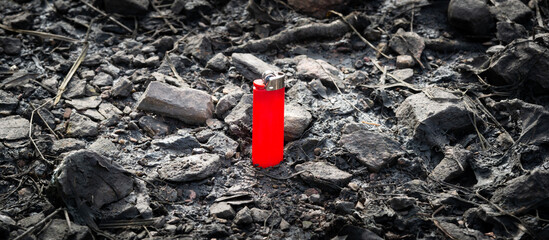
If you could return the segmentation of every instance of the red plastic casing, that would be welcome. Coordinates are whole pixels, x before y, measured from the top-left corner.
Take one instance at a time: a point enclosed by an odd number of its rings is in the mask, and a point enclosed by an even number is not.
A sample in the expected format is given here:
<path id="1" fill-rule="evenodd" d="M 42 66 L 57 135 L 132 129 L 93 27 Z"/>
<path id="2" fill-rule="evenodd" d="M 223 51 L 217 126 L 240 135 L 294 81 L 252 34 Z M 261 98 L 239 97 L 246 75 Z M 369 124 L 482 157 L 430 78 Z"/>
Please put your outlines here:
<path id="1" fill-rule="evenodd" d="M 253 82 L 253 116 L 252 139 L 252 162 L 254 166 L 258 166 L 264 168 L 274 166 L 280 163 L 283 159 L 284 135 L 284 102 L 285 88 L 272 91 L 265 90 L 265 86 L 262 79 L 258 79 Z"/>

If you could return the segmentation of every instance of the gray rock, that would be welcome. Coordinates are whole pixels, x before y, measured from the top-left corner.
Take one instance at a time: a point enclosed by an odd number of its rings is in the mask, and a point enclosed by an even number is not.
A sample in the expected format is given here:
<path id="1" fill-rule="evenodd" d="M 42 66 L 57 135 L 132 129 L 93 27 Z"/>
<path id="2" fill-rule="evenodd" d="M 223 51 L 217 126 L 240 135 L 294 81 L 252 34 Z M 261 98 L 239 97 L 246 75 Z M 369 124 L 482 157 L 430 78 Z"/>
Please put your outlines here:
<path id="1" fill-rule="evenodd" d="M 5 37 L 0 37 L 0 46 L 4 49 L 4 53 L 8 54 L 9 55 L 20 55 L 22 46 L 22 44 L 21 40 L 17 38 Z"/>
<path id="2" fill-rule="evenodd" d="M 340 200 L 336 200 L 335 203 L 336 210 L 344 214 L 352 214 L 354 210 L 355 204 L 355 203 L 347 201 Z"/>
<path id="3" fill-rule="evenodd" d="M 99 217 L 97 214 L 101 208 L 109 204 L 119 201 L 129 195 L 134 189 L 134 181 L 130 173 L 112 161 L 95 152 L 87 150 L 79 150 L 68 154 L 58 166 L 54 173 L 52 186 L 68 208 L 69 211 L 77 222 L 94 226 L 94 218 Z"/>
<path id="4" fill-rule="evenodd" d="M 132 63 L 134 58 L 133 55 L 128 54 L 124 51 L 122 50 L 118 50 L 111 58 L 113 63 L 117 64 L 118 65 L 122 65 L 127 66 L 131 64 L 129 63 Z"/>
<path id="5" fill-rule="evenodd" d="M 240 101 L 227 116 L 224 120 L 229 126 L 229 131 L 233 134 L 239 136 L 247 136 L 251 133 L 252 121 L 252 114 L 253 110 L 252 106 L 253 100 L 253 94 L 246 94 L 241 97 Z"/>
<path id="6" fill-rule="evenodd" d="M 140 15 L 145 13 L 148 11 L 149 1 L 150 0 L 118 0 L 114 1 L 108 0 L 103 0 L 106 12 L 110 12 L 117 13 L 125 15 Z"/>
<path id="7" fill-rule="evenodd" d="M 443 230 L 456 239 L 465 240 L 467 240 L 486 239 L 486 235 L 479 231 L 474 229 L 466 228 L 459 227 L 458 225 L 440 219 L 438 221 L 440 228 L 445 229 Z"/>
<path id="8" fill-rule="evenodd" d="M 26 119 L 19 116 L 7 116 L 9 117 L 0 118 L 0 140 L 16 140 L 30 137 L 29 136 L 29 121 Z"/>
<path id="9" fill-rule="evenodd" d="M 408 209 L 412 207 L 413 207 L 416 202 L 416 200 L 415 198 L 407 197 L 394 197 L 389 201 L 391 208 L 395 210 L 396 211 L 400 211 Z"/>
<path id="10" fill-rule="evenodd" d="M 471 126 L 472 123 L 470 117 L 471 113 L 466 107 L 464 102 L 458 97 L 437 87 L 433 88 L 427 88 L 424 92 L 412 95 L 405 100 L 395 111 L 400 124 L 408 126 L 413 130 L 413 134 L 416 139 L 423 141 L 433 146 L 443 146 L 449 143 L 448 135 Z"/>
<path id="11" fill-rule="evenodd" d="M 177 182 L 186 182 L 190 181 L 201 180 L 209 177 L 216 173 L 220 167 L 222 163 L 221 159 L 218 155 L 205 153 L 205 154 L 194 155 L 182 158 L 178 158 L 168 163 L 162 165 L 158 170 L 160 178 L 170 181 Z"/>
<path id="12" fill-rule="evenodd" d="M 163 54 L 167 51 L 172 49 L 174 45 L 174 41 L 173 37 L 169 36 L 164 36 L 154 41 L 152 44 L 159 53 Z"/>
<path id="13" fill-rule="evenodd" d="M 407 32 L 402 29 L 398 29 L 397 33 L 391 38 L 389 43 L 389 47 L 399 54 L 402 55 L 411 55 L 417 59 L 420 59 L 423 51 L 425 47 L 425 43 L 423 38 L 414 32 Z"/>
<path id="14" fill-rule="evenodd" d="M 87 117 L 83 115 L 73 112 L 70 117 L 68 124 L 66 128 L 66 135 L 69 137 L 87 137 L 96 136 L 99 134 L 98 129 L 98 124 L 93 121 Z"/>
<path id="15" fill-rule="evenodd" d="M 241 98 L 244 93 L 242 92 L 234 92 L 226 95 L 221 98 L 218 102 L 216 106 L 215 112 L 216 116 L 220 117 L 221 118 L 226 117 L 228 111 L 232 109 L 233 107 L 237 105 Z"/>
<path id="16" fill-rule="evenodd" d="M 195 134 L 195 136 L 199 142 L 204 143 L 205 143 L 213 136 L 217 134 L 217 133 L 210 129 L 205 129 Z"/>
<path id="17" fill-rule="evenodd" d="M 296 171 L 305 171 L 300 175 L 303 180 L 308 183 L 319 187 L 328 190 L 339 190 L 336 186 L 343 187 L 349 183 L 352 177 L 352 174 L 341 170 L 334 166 L 323 162 L 305 162 L 305 163 L 296 165 L 295 167 Z"/>
<path id="18" fill-rule="evenodd" d="M 94 109 L 87 109 L 81 114 L 88 117 L 95 121 L 100 121 L 105 120 L 105 117 L 99 113 L 100 112 Z"/>
<path id="19" fill-rule="evenodd" d="M 171 9 L 174 14 L 178 14 L 182 13 L 191 14 L 197 13 L 199 11 L 206 12 L 211 10 L 212 6 L 208 1 L 204 0 L 177 0 L 172 4 Z"/>
<path id="20" fill-rule="evenodd" d="M 316 59 L 305 57 L 300 60 L 297 64 L 296 68 L 298 77 L 303 80 L 308 80 L 319 79 L 324 86 L 331 88 L 335 88 L 336 84 L 335 86 L 334 81 L 341 90 L 345 87 L 339 75 L 341 74 L 339 70 L 324 60 Z"/>
<path id="21" fill-rule="evenodd" d="M 518 177 L 506 182 L 503 187 L 497 189 L 491 199 L 491 201 L 497 204 L 506 210 L 515 214 L 519 214 L 517 211 L 524 213 L 539 206 L 541 204 L 546 202 L 549 195 L 549 171 L 542 167 L 537 169 L 536 169 L 529 174 Z"/>
<path id="22" fill-rule="evenodd" d="M 286 220 L 282 219 L 279 226 L 282 231 L 288 230 L 290 227 L 290 225 Z"/>
<path id="23" fill-rule="evenodd" d="M 222 132 L 218 132 L 210 138 L 206 144 L 207 145 L 212 148 L 212 152 L 217 153 L 223 156 L 225 156 L 229 158 L 233 156 L 237 151 L 237 149 L 239 145 L 236 141 L 227 136 Z"/>
<path id="24" fill-rule="evenodd" d="M 515 40 L 516 39 L 522 38 L 526 38 L 528 36 L 528 32 L 525 27 L 519 24 L 510 22 L 498 22 L 496 28 L 497 28 L 496 37 L 501 41 L 504 43 L 509 43 Z"/>
<path id="25" fill-rule="evenodd" d="M 397 78 L 402 81 L 407 81 L 411 79 L 413 77 L 414 73 L 413 69 L 409 68 L 404 68 L 406 69 L 402 69 L 394 70 L 391 74 Z"/>
<path id="26" fill-rule="evenodd" d="M 224 202 L 218 202 L 220 203 L 215 203 L 210 206 L 210 215 L 225 219 L 233 219 L 235 216 L 235 212 L 233 208 L 228 204 Z"/>
<path id="27" fill-rule="evenodd" d="M 228 68 L 230 64 L 229 58 L 224 55 L 223 53 L 218 53 L 215 55 L 207 62 L 206 67 L 211 69 L 215 71 L 221 72 L 225 72 Z"/>
<path id="28" fill-rule="evenodd" d="M 519 0 L 504 0 L 506 1 L 496 2 L 496 7 L 493 7 L 493 11 L 497 19 L 501 21 L 505 21 L 509 20 L 513 22 L 526 22 L 530 18 L 532 14 L 532 10 L 525 4 Z"/>
<path id="29" fill-rule="evenodd" d="M 102 101 L 100 96 L 90 96 L 92 97 L 79 98 L 77 99 L 67 100 L 66 103 L 71 106 L 78 110 L 93 109 L 97 108 L 101 102 Z"/>
<path id="30" fill-rule="evenodd" d="M 462 30 L 472 34 L 479 35 L 487 35 L 493 30 L 495 26 L 495 22 L 493 17 L 490 11 L 488 6 L 484 0 L 451 0 L 448 6 L 448 19 L 451 25 Z"/>
<path id="31" fill-rule="evenodd" d="M 138 123 L 141 128 L 151 137 L 158 136 L 165 136 L 169 131 L 169 126 L 164 122 L 150 116 L 144 116 L 139 119 Z"/>
<path id="32" fill-rule="evenodd" d="M 254 222 L 263 224 L 266 220 L 268 220 L 270 213 L 269 211 L 257 208 L 252 208 L 250 211 L 251 216 Z"/>
<path id="33" fill-rule="evenodd" d="M 244 225 L 249 224 L 253 222 L 253 220 L 250 209 L 246 206 L 237 212 L 235 217 L 234 219 L 234 223 L 238 225 Z"/>
<path id="34" fill-rule="evenodd" d="M 65 139 L 61 139 L 55 140 L 53 141 L 52 152 L 57 154 L 70 151 L 77 150 L 85 148 L 86 144 L 84 141 L 78 139 L 72 138 L 63 138 Z"/>
<path id="35" fill-rule="evenodd" d="M 213 54 L 212 45 L 210 38 L 204 34 L 199 34 L 194 36 L 187 38 L 186 44 L 183 53 L 187 56 L 191 56 L 197 59 L 202 65 L 206 65 L 208 60 L 212 58 Z"/>
<path id="36" fill-rule="evenodd" d="M 234 53 L 231 55 L 232 61 L 232 65 L 236 68 L 238 72 L 242 74 L 247 80 L 252 81 L 261 78 L 263 73 L 268 70 L 274 71 L 276 72 L 281 70 L 278 67 L 268 64 L 260 59 L 251 54 L 247 53 Z"/>
<path id="37" fill-rule="evenodd" d="M 168 136 L 162 139 L 156 139 L 152 141 L 153 145 L 167 150 L 171 152 L 178 153 L 190 154 L 194 148 L 198 148 L 201 146 L 197 139 L 193 136 L 188 133 L 179 133 L 181 134 L 176 134 Z"/>
<path id="38" fill-rule="evenodd" d="M 414 66 L 415 64 L 415 60 L 409 55 L 398 55 L 396 61 L 396 67 L 399 68 L 409 68 Z"/>
<path id="39" fill-rule="evenodd" d="M 160 114 L 176 118 L 188 124 L 204 124 L 206 120 L 212 117 L 214 108 L 213 101 L 210 95 L 203 91 L 187 88 L 177 88 L 164 83 L 156 82 L 151 82 L 146 90 L 137 104 L 137 109 L 149 111 Z"/>
<path id="40" fill-rule="evenodd" d="M 130 95 L 133 89 L 133 83 L 125 77 L 124 77 L 122 78 L 121 78 L 115 82 L 114 81 L 113 87 L 111 91 L 111 95 L 114 97 L 126 97 Z"/>
<path id="41" fill-rule="evenodd" d="M 54 219 L 46 225 L 45 229 L 39 232 L 38 239 L 42 240 L 53 239 L 69 239 L 80 240 L 89 239 L 93 237 L 88 227 L 73 223 L 71 223 L 71 229 L 69 230 L 67 223 L 65 219 Z"/>
<path id="42" fill-rule="evenodd" d="M 370 171 L 377 172 L 394 161 L 394 160 L 404 154 L 404 152 L 401 148 L 400 144 L 387 136 L 382 134 L 362 129 L 351 130 L 354 124 L 346 125 L 345 133 L 340 137 L 339 144 L 352 154 L 356 156 L 359 162 L 367 166 Z"/>
<path id="43" fill-rule="evenodd" d="M 289 104 L 285 106 L 284 117 L 284 139 L 286 142 L 295 140 L 301 136 L 306 128 L 308 127 L 312 120 L 312 115 L 304 108 L 298 105 L 294 104 Z"/>
<path id="44" fill-rule="evenodd" d="M 32 27 L 33 19 L 33 14 L 27 11 L 23 11 L 19 13 L 18 14 L 6 16 L 2 19 L 4 24 L 16 29 L 29 29 Z"/>
<path id="45" fill-rule="evenodd" d="M 454 147 L 445 147 L 445 156 L 437 166 L 433 170 L 430 175 L 434 179 L 447 182 L 452 180 L 462 175 L 465 171 L 468 165 L 468 161 L 474 156 L 469 150 L 464 149 L 460 146 L 456 146 Z"/>
<path id="46" fill-rule="evenodd" d="M 322 83 L 319 79 L 314 79 L 308 83 L 308 86 L 316 93 L 323 98 L 326 99 L 328 98 L 328 94 L 327 92 L 328 90 Z"/>
<path id="47" fill-rule="evenodd" d="M 108 102 L 104 102 L 99 105 L 99 110 L 98 108 L 99 113 L 105 117 L 107 119 L 114 118 L 112 117 L 117 117 L 123 114 L 123 112 L 115 106 L 112 104 Z"/>
<path id="48" fill-rule="evenodd" d="M 24 228 L 27 228 L 36 224 L 40 221 L 45 217 L 44 213 L 38 213 L 36 214 L 31 215 L 28 217 L 26 217 L 22 219 L 17 222 L 17 225 Z"/>
<path id="49" fill-rule="evenodd" d="M 0 90 L 0 117 L 5 116 L 11 115 L 16 109 L 18 105 L 18 100 L 14 95 L 9 92 L 4 91 Z"/>
<path id="50" fill-rule="evenodd" d="M 515 85 L 527 81 L 536 82 L 544 88 L 549 89 L 549 66 L 549 51 L 544 47 L 534 42 L 527 40 L 522 41 L 520 40 L 512 48 L 508 48 L 496 56 L 491 60 L 489 70 L 486 72 L 490 78 L 496 80 L 500 85 L 509 84 Z M 527 68 L 523 66 L 529 66 Z"/>
<path id="51" fill-rule="evenodd" d="M 64 92 L 63 96 L 70 98 L 78 98 L 86 95 L 86 81 L 77 77 L 78 76 L 73 76 L 72 80 L 71 80 L 67 86 L 67 90 Z"/>
<path id="52" fill-rule="evenodd" d="M 94 151 L 102 155 L 109 157 L 115 157 L 118 155 L 119 151 L 117 145 L 107 138 L 100 137 L 89 146 L 88 150 Z"/>
<path id="53" fill-rule="evenodd" d="M 111 86 L 113 83 L 113 77 L 110 75 L 104 72 L 101 72 L 96 75 L 95 76 L 92 82 L 92 84 L 99 87 L 106 86 Z"/>

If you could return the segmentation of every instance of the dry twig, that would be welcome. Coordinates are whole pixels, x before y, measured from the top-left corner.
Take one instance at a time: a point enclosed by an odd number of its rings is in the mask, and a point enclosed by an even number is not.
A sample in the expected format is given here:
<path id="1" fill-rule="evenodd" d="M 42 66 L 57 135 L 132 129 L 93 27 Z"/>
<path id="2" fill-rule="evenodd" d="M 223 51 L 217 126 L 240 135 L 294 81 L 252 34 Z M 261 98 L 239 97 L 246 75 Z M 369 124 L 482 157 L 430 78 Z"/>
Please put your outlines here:
<path id="1" fill-rule="evenodd" d="M 62 95 L 66 89 L 67 86 L 69 82 L 84 59 L 87 53 L 87 52 L 89 45 L 86 41 L 83 48 L 81 53 L 73 65 L 64 79 L 60 86 L 56 97 L 53 104 L 56 105 L 59 101 L 61 99 Z"/>
<path id="2" fill-rule="evenodd" d="M 43 38 L 46 38 L 58 40 L 73 43 L 75 43 L 79 41 L 76 39 L 55 34 L 30 30 L 14 29 L 2 24 L 0 24 L 0 28 L 1 28 L 8 31 L 31 35 L 36 36 Z"/>
<path id="3" fill-rule="evenodd" d="M 128 27 L 123 24 L 111 16 L 99 9 L 94 6 L 86 1 L 83 0 L 79 0 L 83 3 L 97 12 L 104 16 L 110 18 L 108 19 L 112 21 L 130 33 L 133 33 L 133 31 Z"/>

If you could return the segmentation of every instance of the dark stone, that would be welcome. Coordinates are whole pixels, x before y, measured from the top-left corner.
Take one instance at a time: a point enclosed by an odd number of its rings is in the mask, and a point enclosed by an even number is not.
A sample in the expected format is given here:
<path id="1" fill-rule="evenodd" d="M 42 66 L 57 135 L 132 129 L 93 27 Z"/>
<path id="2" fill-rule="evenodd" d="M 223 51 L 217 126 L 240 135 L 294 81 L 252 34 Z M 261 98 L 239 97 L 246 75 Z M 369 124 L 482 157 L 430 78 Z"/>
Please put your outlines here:
<path id="1" fill-rule="evenodd" d="M 0 90 L 0 117 L 11 115 L 16 109 L 18 105 L 18 100 L 14 95 L 9 92 L 4 91 Z"/>
<path id="2" fill-rule="evenodd" d="M 177 0 L 172 4 L 171 9 L 174 14 L 186 13 L 187 15 L 196 13 L 199 11 L 203 11 L 201 12 L 205 13 L 213 8 L 211 4 L 209 2 L 205 0 Z"/>
<path id="3" fill-rule="evenodd" d="M 361 129 L 360 128 L 354 129 L 355 124 L 350 124 L 345 127 L 343 136 L 339 139 L 339 145 L 343 146 L 349 152 L 357 157 L 358 161 L 367 166 L 370 171 L 377 172 L 391 163 L 400 156 L 404 154 L 399 143 L 385 135 L 379 133 Z"/>
<path id="4" fill-rule="evenodd" d="M 213 55 L 212 44 L 210 39 L 207 35 L 203 34 L 199 34 L 188 38 L 183 53 L 187 56 L 191 56 L 197 59 L 202 65 L 206 65 L 207 61 L 211 59 Z"/>
<path id="5" fill-rule="evenodd" d="M 17 38 L 5 37 L 0 37 L 0 46 L 3 48 L 4 52 L 5 53 L 9 55 L 20 55 L 22 46 L 22 44 L 21 40 Z"/>
<path id="6" fill-rule="evenodd" d="M 152 144 L 168 151 L 176 153 L 181 153 L 190 154 L 194 148 L 198 148 L 201 146 L 195 137 L 186 132 L 182 132 L 180 133 L 168 136 L 162 139 L 157 139 L 152 141 Z"/>
<path id="7" fill-rule="evenodd" d="M 509 43 L 515 40 L 515 39 L 524 38 L 528 36 L 528 33 L 525 27 L 521 25 L 516 23 L 506 22 L 498 22 L 497 25 L 497 30 L 496 37 L 501 41 L 504 43 Z"/>
<path id="8" fill-rule="evenodd" d="M 55 153 L 59 154 L 65 152 L 82 149 L 85 148 L 86 144 L 84 141 L 78 139 L 72 138 L 66 138 L 62 139 L 54 140 L 52 148 L 52 152 Z"/>
<path id="9" fill-rule="evenodd" d="M 506 182 L 505 186 L 496 190 L 491 200 L 493 202 L 510 212 L 514 212 L 514 214 L 519 214 L 515 211 L 519 211 L 525 213 L 543 203 L 545 203 L 549 194 L 549 170 L 542 168 L 533 171 L 529 174 L 518 177 Z"/>
<path id="10" fill-rule="evenodd" d="M 246 206 L 237 212 L 235 217 L 234 219 L 234 223 L 238 225 L 245 225 L 249 224 L 253 222 L 253 218 L 252 218 L 250 209 Z"/>
<path id="11" fill-rule="evenodd" d="M 227 136 L 222 132 L 219 132 L 209 138 L 208 142 L 205 144 L 208 146 L 212 149 L 212 152 L 222 155 L 226 156 L 228 158 L 232 157 L 236 152 L 239 145 L 236 141 Z"/>
<path id="12" fill-rule="evenodd" d="M 221 72 L 225 72 L 228 68 L 230 64 L 229 58 L 225 56 L 225 55 L 221 53 L 218 53 L 215 55 L 207 62 L 206 67 L 211 69 L 215 71 Z"/>
<path id="13" fill-rule="evenodd" d="M 133 84 L 131 81 L 124 77 L 122 77 L 113 84 L 113 87 L 111 91 L 111 95 L 114 97 L 126 97 L 130 95 L 133 89 Z"/>
<path id="14" fill-rule="evenodd" d="M 506 0 L 501 2 L 497 2 L 496 6 L 492 8 L 495 13 L 496 17 L 501 21 L 505 21 L 509 20 L 513 22 L 524 22 L 528 21 L 532 14 L 532 10 L 525 4 L 519 0 Z"/>
<path id="15" fill-rule="evenodd" d="M 141 128 L 151 137 L 160 136 L 165 136 L 169 131 L 169 126 L 164 122 L 150 116 L 144 116 L 139 119 L 138 123 Z"/>
<path id="16" fill-rule="evenodd" d="M 458 145 L 454 147 L 446 147 L 445 152 L 445 157 L 441 161 L 435 168 L 431 173 L 430 176 L 434 179 L 447 182 L 461 176 L 469 165 L 468 162 L 474 156 L 471 152 Z"/>
<path id="17" fill-rule="evenodd" d="M 236 92 L 233 92 L 226 95 L 222 97 L 221 98 L 218 102 L 215 109 L 215 113 L 217 117 L 222 118 L 226 117 L 227 116 L 227 112 L 237 105 L 244 93 L 240 91 Z"/>
<path id="18" fill-rule="evenodd" d="M 425 47 L 425 43 L 423 38 L 414 32 L 407 32 L 402 29 L 398 29 L 397 33 L 391 38 L 389 43 L 389 47 L 399 54 L 402 55 L 408 55 L 412 54 L 416 59 L 421 59 L 421 55 Z"/>
<path id="19" fill-rule="evenodd" d="M 451 0 L 448 6 L 448 19 L 451 25 L 464 31 L 476 35 L 489 35 L 493 30 L 495 26 L 495 22 L 493 17 L 485 0 Z"/>
<path id="20" fill-rule="evenodd" d="M 32 14 L 26 11 L 13 15 L 7 16 L 4 17 L 3 22 L 4 24 L 16 29 L 29 29 L 32 25 L 33 20 L 32 18 Z"/>
<path id="21" fill-rule="evenodd" d="M 167 51 L 172 49 L 174 46 L 174 41 L 173 37 L 169 36 L 164 36 L 154 41 L 152 44 L 156 49 L 159 53 L 163 54 Z"/>
<path id="22" fill-rule="evenodd" d="M 253 94 L 246 94 L 242 96 L 239 102 L 227 116 L 224 120 L 229 126 L 230 133 L 239 136 L 249 136 L 251 132 L 252 122 L 252 112 Z"/>
<path id="23" fill-rule="evenodd" d="M 319 79 L 325 87 L 329 87 L 335 89 L 336 84 L 341 89 L 346 88 L 342 81 L 339 77 L 340 71 L 332 65 L 324 60 L 316 59 L 306 57 L 298 61 L 296 68 L 297 72 L 297 76 L 302 80 L 310 80 Z"/>
<path id="24" fill-rule="evenodd" d="M 107 12 L 120 13 L 118 14 L 127 15 L 137 15 L 144 14 L 148 11 L 149 1 L 150 0 L 118 0 L 114 1 L 110 0 L 104 0 L 104 5 Z"/>
<path id="25" fill-rule="evenodd" d="M 389 202 L 391 206 L 391 208 L 397 211 L 400 211 L 408 209 L 412 207 L 413 207 L 416 202 L 416 199 L 408 197 L 393 197 Z"/>
<path id="26" fill-rule="evenodd" d="M 71 115 L 69 122 L 66 128 L 66 135 L 69 137 L 86 137 L 97 136 L 99 133 L 98 128 L 98 124 L 93 121 L 87 117 L 83 115 L 73 112 Z"/>
<path id="27" fill-rule="evenodd" d="M 296 165 L 295 168 L 298 171 L 305 171 L 299 176 L 306 182 L 312 185 L 317 186 L 323 189 L 331 191 L 340 189 L 337 187 L 342 187 L 349 183 L 353 175 L 339 169 L 335 166 L 322 162 L 305 162 L 305 163 Z"/>

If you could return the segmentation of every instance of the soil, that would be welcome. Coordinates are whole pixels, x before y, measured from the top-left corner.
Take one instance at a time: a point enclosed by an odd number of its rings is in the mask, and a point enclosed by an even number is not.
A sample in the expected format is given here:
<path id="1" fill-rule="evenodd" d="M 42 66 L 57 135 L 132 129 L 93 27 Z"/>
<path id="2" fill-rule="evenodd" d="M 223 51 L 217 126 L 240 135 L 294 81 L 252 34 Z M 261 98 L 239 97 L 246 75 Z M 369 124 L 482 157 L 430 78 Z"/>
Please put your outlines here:
<path id="1" fill-rule="evenodd" d="M 0 1 L 0 176 L 0 239 L 547 239 L 549 215 L 549 128 L 548 91 L 549 39 L 547 31 L 549 8 L 546 1 L 422 0 L 318 1 L 311 14 L 308 2 L 276 0 L 124 0 L 116 1 L 36 0 Z M 267 69 L 285 73 L 286 115 L 284 158 L 279 165 L 265 169 L 252 165 L 252 81 Z"/>

